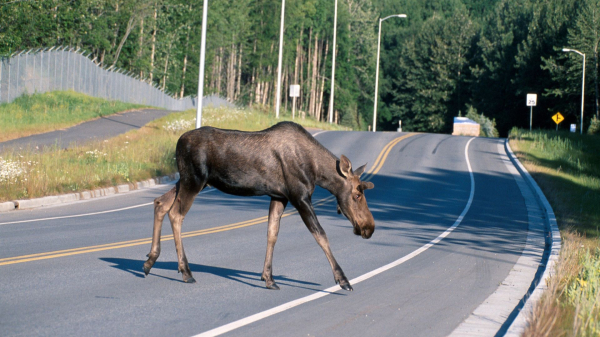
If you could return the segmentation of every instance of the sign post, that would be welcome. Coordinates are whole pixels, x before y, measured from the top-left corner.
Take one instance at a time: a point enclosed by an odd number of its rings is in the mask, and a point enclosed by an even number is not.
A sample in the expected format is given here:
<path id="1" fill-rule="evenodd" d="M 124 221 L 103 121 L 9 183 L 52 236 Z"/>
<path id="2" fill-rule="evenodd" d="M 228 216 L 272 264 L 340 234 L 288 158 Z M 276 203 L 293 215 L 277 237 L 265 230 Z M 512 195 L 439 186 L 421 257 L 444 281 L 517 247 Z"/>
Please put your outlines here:
<path id="1" fill-rule="evenodd" d="M 556 114 L 552 116 L 552 120 L 556 123 L 556 131 L 558 131 L 558 126 L 563 120 L 564 122 L 564 118 L 560 112 L 557 112 Z"/>
<path id="2" fill-rule="evenodd" d="M 530 107 L 530 131 L 532 131 L 532 110 L 533 106 L 536 106 L 537 102 L 537 94 L 527 94 L 526 103 L 528 104 L 526 105 Z"/>
<path id="3" fill-rule="evenodd" d="M 292 108 L 292 119 L 296 118 L 295 117 L 296 99 L 296 98 L 300 96 L 300 85 L 294 84 L 292 85 L 290 85 L 290 97 L 294 98 L 293 99 Z"/>

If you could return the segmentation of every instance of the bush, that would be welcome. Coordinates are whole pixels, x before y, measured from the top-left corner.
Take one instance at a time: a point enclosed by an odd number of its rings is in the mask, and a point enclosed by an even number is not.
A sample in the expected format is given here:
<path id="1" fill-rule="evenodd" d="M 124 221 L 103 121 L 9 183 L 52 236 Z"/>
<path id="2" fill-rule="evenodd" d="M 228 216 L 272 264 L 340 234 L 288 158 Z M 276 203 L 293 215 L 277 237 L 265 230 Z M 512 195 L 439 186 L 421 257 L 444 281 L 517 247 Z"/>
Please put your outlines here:
<path id="1" fill-rule="evenodd" d="M 588 129 L 588 134 L 592 135 L 596 134 L 600 134 L 600 120 L 595 116 L 594 116 L 591 121 L 591 124 L 589 128 Z"/>
<path id="2" fill-rule="evenodd" d="M 480 116 L 477 111 L 473 106 L 469 106 L 467 112 L 466 117 L 480 124 L 480 136 L 485 137 L 498 137 L 499 134 L 496 128 L 496 124 L 495 119 L 491 120 L 482 114 Z"/>

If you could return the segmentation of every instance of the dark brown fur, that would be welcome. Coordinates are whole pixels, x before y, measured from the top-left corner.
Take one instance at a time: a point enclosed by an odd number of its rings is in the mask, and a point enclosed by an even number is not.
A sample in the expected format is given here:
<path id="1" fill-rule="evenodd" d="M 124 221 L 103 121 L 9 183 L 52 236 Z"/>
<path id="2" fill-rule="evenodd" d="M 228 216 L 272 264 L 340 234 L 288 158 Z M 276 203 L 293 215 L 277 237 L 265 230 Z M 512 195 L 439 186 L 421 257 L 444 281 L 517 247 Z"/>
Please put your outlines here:
<path id="1" fill-rule="evenodd" d="M 268 221 L 268 245 L 262 277 L 269 289 L 279 289 L 272 277 L 272 257 L 279 230 L 280 220 L 288 201 L 296 208 L 305 224 L 325 253 L 332 268 L 335 280 L 343 289 L 353 290 L 342 270 L 332 255 L 327 237 L 316 216 L 310 200 L 316 185 L 325 188 L 337 198 L 338 208 L 352 223 L 355 234 L 369 239 L 374 232 L 374 220 L 364 197 L 364 190 L 374 188 L 371 182 L 361 182 L 359 178 L 365 169 L 365 165 L 353 171 L 349 160 L 343 154 L 339 160 L 319 143 L 303 128 L 296 123 L 282 122 L 266 130 L 255 132 L 246 132 L 205 127 L 187 132 L 180 137 L 176 149 L 176 159 L 181 179 L 173 189 L 155 200 L 155 216 L 152 246 L 143 270 L 147 275 L 160 254 L 160 236 L 163 219 L 167 213 L 171 221 L 178 258 L 178 268 L 185 282 L 195 282 L 190 271 L 181 240 L 181 228 L 183 219 L 190 208 L 196 195 L 208 184 L 226 193 L 241 196 L 254 196 L 267 195 L 271 197 Z"/>

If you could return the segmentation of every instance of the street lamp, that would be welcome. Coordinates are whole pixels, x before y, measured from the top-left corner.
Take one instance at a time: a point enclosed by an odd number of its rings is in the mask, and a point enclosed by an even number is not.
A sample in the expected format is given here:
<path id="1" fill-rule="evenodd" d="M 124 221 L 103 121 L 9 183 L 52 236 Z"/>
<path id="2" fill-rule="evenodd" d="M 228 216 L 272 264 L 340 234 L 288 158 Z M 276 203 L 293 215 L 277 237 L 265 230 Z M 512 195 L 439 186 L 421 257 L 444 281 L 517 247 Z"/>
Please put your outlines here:
<path id="1" fill-rule="evenodd" d="M 334 17 L 333 43 L 333 50 L 332 67 L 331 90 L 329 109 L 329 124 L 333 123 L 334 101 L 334 96 L 335 76 L 335 72 L 336 50 L 336 41 L 337 19 L 337 5 L 338 1 L 335 0 Z"/>
<path id="2" fill-rule="evenodd" d="M 199 74 L 199 78 L 197 104 L 196 129 L 202 127 L 202 112 L 203 96 L 204 78 L 205 58 L 206 40 L 207 20 L 208 0 L 204 0 L 203 5 L 202 32 L 201 30 L 201 48 L 200 55 Z"/>
<path id="3" fill-rule="evenodd" d="M 408 17 L 404 14 L 394 14 L 396 15 L 391 15 L 379 20 L 379 32 L 378 37 L 377 60 L 376 72 L 375 93 L 374 101 L 373 124 L 373 132 L 376 132 L 377 108 L 378 98 L 378 87 L 379 67 L 380 51 L 381 29 L 381 23 L 386 20 L 393 17 L 404 18 Z"/>
<path id="4" fill-rule="evenodd" d="M 562 51 L 565 52 L 574 52 L 582 56 L 583 56 L 583 61 L 582 80 L 582 84 L 581 105 L 581 121 L 580 132 L 582 135 L 583 131 L 583 123 L 584 103 L 584 98 L 585 78 L 585 54 L 573 49 L 563 48 Z"/>
<path id="5" fill-rule="evenodd" d="M 285 4 L 285 0 L 282 0 L 281 16 L 280 25 L 280 39 L 279 44 L 278 67 L 277 89 L 276 98 L 276 118 L 279 119 L 280 106 L 281 96 L 281 84 L 282 62 L 283 44 L 284 26 Z"/>

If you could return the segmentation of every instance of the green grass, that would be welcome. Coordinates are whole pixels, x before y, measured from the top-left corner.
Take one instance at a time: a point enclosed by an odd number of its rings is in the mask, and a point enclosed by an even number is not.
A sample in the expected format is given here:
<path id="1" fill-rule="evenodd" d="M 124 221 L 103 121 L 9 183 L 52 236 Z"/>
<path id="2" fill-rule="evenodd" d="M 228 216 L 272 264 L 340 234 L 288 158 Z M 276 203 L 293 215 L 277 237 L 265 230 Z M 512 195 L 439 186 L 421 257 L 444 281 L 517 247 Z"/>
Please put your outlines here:
<path id="1" fill-rule="evenodd" d="M 600 136 L 548 131 L 528 131 L 513 129 L 510 133 L 510 145 L 541 188 L 552 206 L 561 232 L 562 246 L 556 272 L 547 285 L 549 289 L 536 309 L 525 336 L 600 336 L 600 146 Z"/>
<path id="2" fill-rule="evenodd" d="M 38 151 L 28 149 L 11 152 L 0 153 L 0 202 L 80 191 L 126 183 L 139 181 L 176 172 L 175 157 L 175 147 L 177 140 L 181 134 L 195 127 L 195 109 L 182 112 L 173 113 L 150 123 L 142 128 L 105 141 L 94 142 L 87 145 L 64 150 L 62 144 L 57 144 L 54 148 Z M 282 120 L 288 119 L 285 113 L 280 120 L 274 118 L 273 113 L 247 108 L 204 108 L 203 113 L 203 124 L 223 128 L 251 131 L 264 129 Z M 308 118 L 295 120 L 307 127 L 338 130 L 343 128 L 336 125 L 321 123 Z"/>
<path id="3" fill-rule="evenodd" d="M 599 228 L 600 224 L 600 137 L 594 136 L 548 131 L 537 131 L 531 132 L 514 129 L 510 132 L 511 146 L 515 144 L 517 155 L 527 163 L 533 166 L 532 175 L 541 185 L 542 189 L 556 211 L 561 229 L 571 229 L 589 238 L 598 238 L 600 234 Z"/>
<path id="4" fill-rule="evenodd" d="M 144 107 L 140 105 L 106 100 L 92 97 L 70 91 L 63 92 L 52 92 L 40 94 L 24 95 L 11 102 L 0 105 L 0 142 L 39 133 L 55 130 L 72 126 L 88 120 L 124 111 Z"/>

